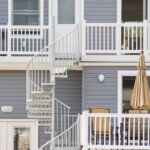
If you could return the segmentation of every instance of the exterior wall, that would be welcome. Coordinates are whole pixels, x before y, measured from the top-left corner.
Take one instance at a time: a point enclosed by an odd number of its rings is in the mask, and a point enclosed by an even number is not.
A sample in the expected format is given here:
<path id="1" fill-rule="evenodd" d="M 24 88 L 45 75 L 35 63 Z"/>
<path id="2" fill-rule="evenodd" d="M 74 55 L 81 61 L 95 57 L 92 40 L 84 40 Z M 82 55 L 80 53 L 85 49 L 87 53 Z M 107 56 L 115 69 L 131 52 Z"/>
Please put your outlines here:
<path id="1" fill-rule="evenodd" d="M 69 71 L 68 78 L 60 79 L 56 79 L 56 98 L 58 99 L 67 105 L 71 107 L 71 112 L 69 113 L 73 114 L 77 114 L 81 112 L 82 108 L 82 100 L 81 102 L 82 98 L 82 72 L 80 71 Z"/>
<path id="2" fill-rule="evenodd" d="M 117 22 L 117 0 L 85 0 L 85 13 L 84 11 L 85 16 L 85 20 L 89 23 L 110 23 L 110 22 L 112 23 Z"/>
<path id="3" fill-rule="evenodd" d="M 27 118 L 27 114 L 25 108 L 26 110 L 26 76 L 25 71 L 0 71 L 0 109 L 2 105 L 3 106 L 9 105 L 13 107 L 13 112 L 11 113 L 2 113 L 0 110 L 0 118 L 11 118 L 11 119 L 15 118 L 19 119 L 19 118 L 23 119 Z"/>
<path id="4" fill-rule="evenodd" d="M 137 67 L 85 67 L 83 68 L 82 83 L 83 88 L 82 91 L 82 109 L 83 111 L 93 107 L 105 107 L 110 109 L 110 112 L 114 113 L 117 112 L 118 102 L 118 91 L 117 93 L 118 87 L 118 71 L 137 70 Z M 98 78 L 99 74 L 103 74 L 105 77 L 104 82 L 99 82 Z"/>
<path id="5" fill-rule="evenodd" d="M 24 71 L 0 71 L 0 109 L 1 107 L 2 106 L 11 105 L 14 109 L 12 113 L 4 113 L 0 112 L 0 119 L 4 118 L 11 119 L 17 118 L 18 119 L 25 119 L 27 118 L 26 105 L 26 72 Z M 72 114 L 76 114 L 80 112 L 81 112 L 82 106 L 82 100 L 81 102 L 82 96 L 82 75 L 81 71 L 69 71 L 68 76 L 69 74 L 69 77 L 65 79 L 57 79 L 56 82 L 56 97 L 61 101 L 68 105 L 72 108 L 71 111 Z M 39 147 L 50 139 L 50 135 L 45 135 L 44 132 L 44 128 L 40 127 L 39 130 Z"/>

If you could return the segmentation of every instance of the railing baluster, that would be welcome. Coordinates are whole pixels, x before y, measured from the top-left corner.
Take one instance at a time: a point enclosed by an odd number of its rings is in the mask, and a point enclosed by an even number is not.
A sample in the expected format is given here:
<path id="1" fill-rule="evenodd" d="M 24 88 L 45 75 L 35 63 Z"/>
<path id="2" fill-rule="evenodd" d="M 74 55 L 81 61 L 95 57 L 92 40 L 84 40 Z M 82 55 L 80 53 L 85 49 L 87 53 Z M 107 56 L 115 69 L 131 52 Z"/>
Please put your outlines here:
<path id="1" fill-rule="evenodd" d="M 148 144 L 146 145 L 150 146 L 150 118 L 148 116 L 147 120 L 148 118 L 147 122 L 148 130 L 147 137 L 148 135 Z"/>

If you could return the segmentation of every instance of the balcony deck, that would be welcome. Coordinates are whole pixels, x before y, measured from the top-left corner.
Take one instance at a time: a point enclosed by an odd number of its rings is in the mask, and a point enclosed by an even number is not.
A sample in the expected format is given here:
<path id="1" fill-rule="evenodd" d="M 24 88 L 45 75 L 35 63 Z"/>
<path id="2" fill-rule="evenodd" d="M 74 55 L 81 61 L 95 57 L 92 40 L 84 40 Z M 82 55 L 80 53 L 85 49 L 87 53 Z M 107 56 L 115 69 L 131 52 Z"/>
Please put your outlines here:
<path id="1" fill-rule="evenodd" d="M 81 38 L 82 50 L 82 62 L 93 62 L 110 63 L 114 62 L 118 63 L 122 62 L 126 63 L 134 63 L 136 64 L 138 60 L 138 56 L 141 51 L 144 51 L 145 56 L 147 62 L 149 62 L 150 48 L 150 43 L 148 42 L 150 37 L 150 24 L 145 21 L 142 23 L 87 23 L 83 21 L 82 25 L 83 29 L 80 34 Z M 29 59 L 39 51 L 49 44 L 52 36 L 49 30 L 49 26 L 16 26 L 0 25 L 0 55 L 1 59 L 0 62 L 10 62 L 8 63 L 17 62 L 26 63 Z M 67 47 L 65 47 L 70 45 L 69 44 L 73 44 L 70 38 L 70 43 L 65 45 L 64 43 L 64 47 L 67 53 Z"/>

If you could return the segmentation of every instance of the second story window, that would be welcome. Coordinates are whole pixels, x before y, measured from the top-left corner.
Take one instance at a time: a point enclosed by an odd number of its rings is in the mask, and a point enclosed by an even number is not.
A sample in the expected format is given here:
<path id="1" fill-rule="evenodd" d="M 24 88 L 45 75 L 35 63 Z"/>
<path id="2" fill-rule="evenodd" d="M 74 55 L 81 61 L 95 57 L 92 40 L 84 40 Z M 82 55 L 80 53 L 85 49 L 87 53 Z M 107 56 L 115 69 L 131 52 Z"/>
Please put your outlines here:
<path id="1" fill-rule="evenodd" d="M 12 12 L 13 25 L 39 25 L 40 20 L 39 9 L 39 0 L 14 0 L 13 3 L 13 12 Z"/>

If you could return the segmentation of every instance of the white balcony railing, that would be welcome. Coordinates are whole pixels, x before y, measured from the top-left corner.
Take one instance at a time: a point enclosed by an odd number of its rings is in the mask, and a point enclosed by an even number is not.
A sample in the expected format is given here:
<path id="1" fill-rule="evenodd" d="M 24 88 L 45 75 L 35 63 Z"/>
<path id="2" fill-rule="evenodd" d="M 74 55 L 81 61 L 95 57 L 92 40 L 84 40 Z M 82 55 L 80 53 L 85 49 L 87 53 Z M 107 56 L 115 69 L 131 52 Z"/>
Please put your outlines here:
<path id="1" fill-rule="evenodd" d="M 37 53 L 40 50 L 47 46 L 50 41 L 49 42 L 50 37 L 49 32 L 49 27 L 47 26 L 35 26 L 37 27 L 31 26 L 1 26 L 0 24 L 0 55 L 33 55 Z"/>
<path id="2" fill-rule="evenodd" d="M 119 23 L 121 24 L 115 23 L 87 23 L 85 29 L 86 27 L 86 43 L 85 41 L 86 49 L 86 53 L 89 54 L 115 54 L 135 54 L 139 53 L 143 50 L 146 51 L 147 55 L 150 51 L 150 44 L 148 43 L 150 36 L 150 24 L 146 21 L 143 23 Z"/>
<path id="3" fill-rule="evenodd" d="M 82 130 L 81 134 L 83 140 L 83 147 L 84 147 L 88 149 L 117 149 L 149 149 L 150 145 L 150 115 L 148 114 L 114 114 L 88 113 L 84 113 L 82 116 Z"/>
<path id="4" fill-rule="evenodd" d="M 105 54 L 109 55 L 126 54 L 124 55 L 131 54 L 137 54 L 144 50 L 146 55 L 150 53 L 150 43 L 148 42 L 150 39 L 150 23 L 145 21 L 142 23 L 119 23 L 121 24 L 115 23 L 84 23 L 83 21 L 82 28 L 82 33 L 80 32 L 82 36 L 81 42 L 83 54 L 101 54 L 105 55 Z M 50 44 L 50 40 L 52 36 L 50 31 L 49 26 L 35 26 L 37 27 L 31 26 L 0 26 L 0 55 L 27 55 L 27 56 L 36 54 L 40 50 Z M 68 37 L 68 43 L 64 42 L 63 46 L 65 47 L 68 45 L 76 47 L 77 44 L 73 43 L 73 38 Z"/>

